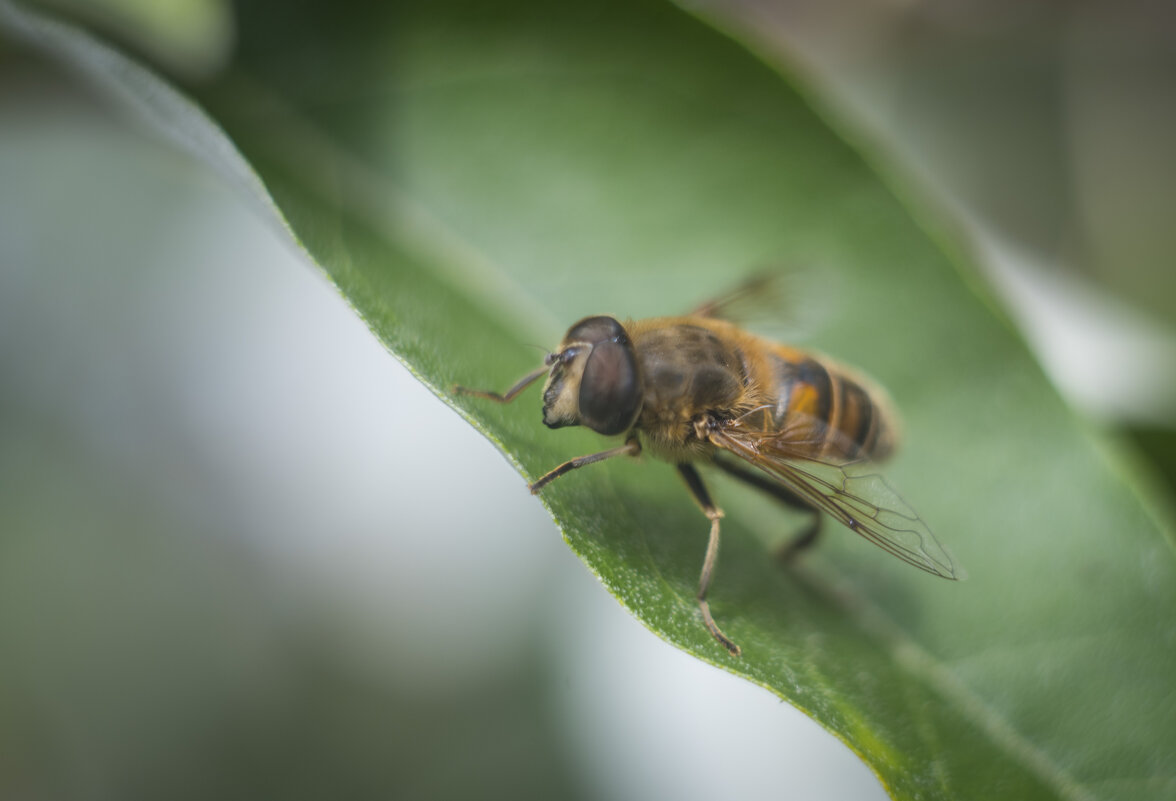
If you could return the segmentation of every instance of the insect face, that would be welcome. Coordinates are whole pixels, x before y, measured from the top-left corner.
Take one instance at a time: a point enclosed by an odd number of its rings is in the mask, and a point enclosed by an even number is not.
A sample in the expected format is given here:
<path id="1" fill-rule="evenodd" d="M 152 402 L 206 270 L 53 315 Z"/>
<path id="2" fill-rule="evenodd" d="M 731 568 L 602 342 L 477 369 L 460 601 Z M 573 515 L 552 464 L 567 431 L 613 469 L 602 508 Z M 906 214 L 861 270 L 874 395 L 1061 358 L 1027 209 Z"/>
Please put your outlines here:
<path id="1" fill-rule="evenodd" d="M 544 388 L 543 420 L 548 427 L 555 428 L 571 425 L 583 425 L 601 434 L 612 435 L 623 433 L 631 428 L 640 412 L 642 400 L 642 385 L 631 340 L 619 322 L 612 317 L 598 316 L 584 319 L 572 326 L 564 337 L 557 352 L 549 357 L 551 371 Z"/>

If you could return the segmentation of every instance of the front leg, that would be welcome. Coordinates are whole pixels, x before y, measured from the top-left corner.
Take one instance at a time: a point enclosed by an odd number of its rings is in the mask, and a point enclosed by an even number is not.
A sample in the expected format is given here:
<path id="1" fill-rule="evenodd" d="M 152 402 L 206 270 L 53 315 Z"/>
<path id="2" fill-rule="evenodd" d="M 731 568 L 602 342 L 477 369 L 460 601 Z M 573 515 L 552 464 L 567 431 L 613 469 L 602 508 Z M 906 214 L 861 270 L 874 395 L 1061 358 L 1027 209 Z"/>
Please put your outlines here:
<path id="1" fill-rule="evenodd" d="M 502 404 L 510 403 L 525 389 L 541 377 L 549 372 L 550 357 L 546 365 L 529 373 L 518 381 L 512 387 L 502 394 L 493 391 L 473 389 L 455 384 L 452 388 L 453 394 L 474 396 Z"/>
<path id="2" fill-rule="evenodd" d="M 622 446 L 605 451 L 575 458 L 560 465 L 542 476 L 529 486 L 532 494 L 537 494 L 542 488 L 556 479 L 575 469 L 610 458 L 623 455 L 635 456 L 640 453 L 641 447 L 636 437 L 632 437 Z"/>
<path id="3" fill-rule="evenodd" d="M 697 471 L 689 463 L 679 463 L 677 467 L 688 488 L 705 515 L 711 522 L 709 539 L 696 597 L 703 616 L 704 623 L 708 631 L 734 656 L 741 656 L 741 649 L 718 628 L 710 611 L 707 596 L 718 554 L 720 535 L 720 520 L 724 515 L 713 503 Z"/>

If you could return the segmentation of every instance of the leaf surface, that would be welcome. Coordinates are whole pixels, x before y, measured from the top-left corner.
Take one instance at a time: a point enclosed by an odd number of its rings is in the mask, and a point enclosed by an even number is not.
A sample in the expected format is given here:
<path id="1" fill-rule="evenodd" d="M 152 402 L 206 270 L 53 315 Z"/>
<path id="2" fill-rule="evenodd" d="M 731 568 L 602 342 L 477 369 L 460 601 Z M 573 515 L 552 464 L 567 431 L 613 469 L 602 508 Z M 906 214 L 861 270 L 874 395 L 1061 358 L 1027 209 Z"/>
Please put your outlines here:
<path id="1" fill-rule="evenodd" d="M 789 84 L 735 43 L 673 7 L 655 3 L 336 5 L 241 3 L 238 51 L 230 68 L 214 82 L 172 88 L 82 33 L 3 3 L 0 21 L 12 36 L 37 43 L 103 86 L 247 191 L 319 265 L 392 353 L 503 449 L 529 480 L 568 458 L 615 445 L 586 431 L 544 429 L 535 390 L 506 408 L 447 393 L 454 383 L 502 390 L 534 366 L 573 320 L 595 312 L 637 317 L 683 312 L 765 263 L 798 265 L 818 276 L 831 312 L 807 345 L 864 368 L 890 389 L 905 419 L 906 445 L 886 474 L 971 576 L 957 584 L 916 571 L 830 524 L 820 546 L 791 571 L 776 567 L 769 553 L 804 521 L 709 473 L 713 492 L 726 511 L 722 554 L 710 597 L 716 618 L 745 654 L 734 660 L 704 631 L 693 599 L 709 528 L 670 467 L 647 459 L 595 465 L 553 483 L 542 495 L 570 545 L 611 592 L 659 637 L 759 684 L 801 708 L 859 752 L 896 798 L 1140 799 L 1176 796 L 1176 577 L 1171 544 L 1124 457 L 1082 425 L 1057 397 L 1022 342 L 967 275 L 858 155 L 815 114 Z"/>

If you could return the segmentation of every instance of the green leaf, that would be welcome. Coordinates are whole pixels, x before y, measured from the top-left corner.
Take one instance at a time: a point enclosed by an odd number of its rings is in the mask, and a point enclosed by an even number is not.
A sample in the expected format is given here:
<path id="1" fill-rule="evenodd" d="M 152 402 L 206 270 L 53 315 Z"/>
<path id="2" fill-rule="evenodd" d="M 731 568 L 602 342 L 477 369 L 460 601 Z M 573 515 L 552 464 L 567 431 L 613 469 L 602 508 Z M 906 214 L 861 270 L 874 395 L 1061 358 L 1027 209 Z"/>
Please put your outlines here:
<path id="1" fill-rule="evenodd" d="M 808 344 L 868 370 L 890 388 L 906 420 L 906 447 L 887 473 L 971 575 L 959 584 L 924 575 L 832 525 L 819 548 L 792 571 L 778 569 L 769 553 L 803 522 L 734 485 L 707 477 L 727 513 L 711 608 L 745 655 L 733 659 L 706 633 L 693 600 L 709 527 L 667 464 L 613 460 L 556 481 L 541 495 L 571 546 L 614 595 L 653 631 L 684 650 L 762 685 L 808 713 L 862 755 L 896 798 L 1141 799 L 1176 795 L 1176 694 L 1176 580 L 1171 543 L 1128 461 L 1065 408 L 1018 337 L 985 297 L 896 197 L 785 81 L 733 42 L 673 7 L 655 3 L 538 4 L 415 5 L 241 4 L 239 53 L 219 80 L 183 89 L 195 104 L 78 31 L 0 3 L 0 24 L 81 70 L 242 187 L 299 242 L 398 359 L 502 448 L 529 480 L 568 458 L 612 445 L 586 431 L 544 429 L 534 393 L 507 407 L 448 395 L 453 383 L 502 389 L 535 365 L 572 321 L 591 312 L 637 317 L 682 312 L 766 261 L 803 266 L 820 277 L 831 312 Z"/>

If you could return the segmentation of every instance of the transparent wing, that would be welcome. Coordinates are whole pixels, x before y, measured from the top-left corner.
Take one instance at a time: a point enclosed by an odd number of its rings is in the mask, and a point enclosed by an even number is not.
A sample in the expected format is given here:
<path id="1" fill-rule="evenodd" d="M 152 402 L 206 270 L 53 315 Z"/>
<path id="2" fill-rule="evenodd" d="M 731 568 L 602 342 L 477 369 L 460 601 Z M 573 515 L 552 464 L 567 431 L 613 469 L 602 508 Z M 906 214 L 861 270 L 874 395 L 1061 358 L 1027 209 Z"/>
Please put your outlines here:
<path id="1" fill-rule="evenodd" d="M 813 443 L 790 439 L 786 432 L 769 432 L 747 426 L 741 419 L 717 425 L 709 434 L 713 443 L 775 478 L 782 486 L 881 548 L 908 563 L 930 573 L 953 580 L 959 577 L 951 559 L 924 522 L 885 480 L 874 463 L 863 459 L 835 462 L 811 456 Z"/>
<path id="2" fill-rule="evenodd" d="M 708 300 L 691 310 L 688 314 L 692 316 L 710 317 L 743 322 L 749 312 L 759 311 L 765 308 L 773 310 L 784 305 L 781 288 L 782 278 L 780 273 L 760 272 L 751 276 L 725 294 Z"/>
<path id="3" fill-rule="evenodd" d="M 815 331 L 820 330 L 832 307 L 836 292 L 837 279 L 831 270 L 796 264 L 771 264 L 762 267 L 729 291 L 690 310 L 687 315 L 724 319 L 778 340 L 798 341 L 806 339 Z"/>

